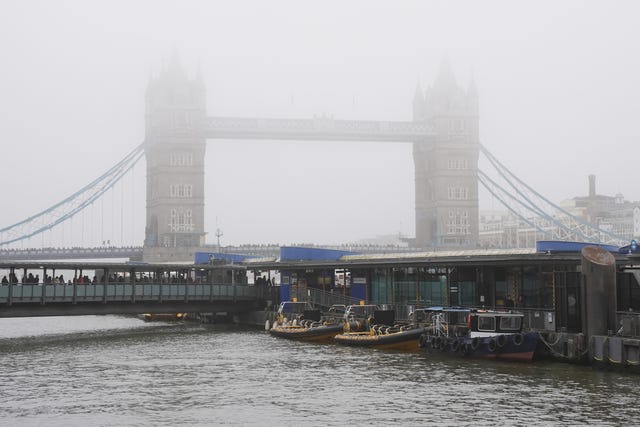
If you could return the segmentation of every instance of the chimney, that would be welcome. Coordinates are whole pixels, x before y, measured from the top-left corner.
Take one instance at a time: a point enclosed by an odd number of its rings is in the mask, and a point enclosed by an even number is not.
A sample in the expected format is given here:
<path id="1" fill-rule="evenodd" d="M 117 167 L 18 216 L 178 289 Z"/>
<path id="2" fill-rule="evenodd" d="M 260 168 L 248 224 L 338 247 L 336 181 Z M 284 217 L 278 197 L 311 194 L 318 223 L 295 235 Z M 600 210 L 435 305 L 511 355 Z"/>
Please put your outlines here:
<path id="1" fill-rule="evenodd" d="M 592 174 L 588 176 L 589 180 L 589 196 L 590 198 L 594 198 L 596 194 L 595 183 L 595 175 Z"/>

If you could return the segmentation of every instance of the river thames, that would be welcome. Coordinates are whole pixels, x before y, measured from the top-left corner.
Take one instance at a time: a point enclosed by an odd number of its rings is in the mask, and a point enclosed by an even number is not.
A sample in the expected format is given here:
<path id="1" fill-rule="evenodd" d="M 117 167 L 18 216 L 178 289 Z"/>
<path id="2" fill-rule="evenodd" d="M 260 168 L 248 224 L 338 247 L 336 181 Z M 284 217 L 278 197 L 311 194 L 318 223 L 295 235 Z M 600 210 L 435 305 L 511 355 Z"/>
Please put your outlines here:
<path id="1" fill-rule="evenodd" d="M 0 364 L 3 370 L 0 385 L 0 424 L 10 426 L 200 425 L 558 425 L 635 425 L 640 417 L 640 375 L 595 371 L 589 367 L 547 362 L 521 364 L 484 361 L 435 359 L 426 355 L 294 342 L 273 338 L 264 331 L 225 325 L 146 323 L 133 317 L 107 316 L 0 319 Z"/>

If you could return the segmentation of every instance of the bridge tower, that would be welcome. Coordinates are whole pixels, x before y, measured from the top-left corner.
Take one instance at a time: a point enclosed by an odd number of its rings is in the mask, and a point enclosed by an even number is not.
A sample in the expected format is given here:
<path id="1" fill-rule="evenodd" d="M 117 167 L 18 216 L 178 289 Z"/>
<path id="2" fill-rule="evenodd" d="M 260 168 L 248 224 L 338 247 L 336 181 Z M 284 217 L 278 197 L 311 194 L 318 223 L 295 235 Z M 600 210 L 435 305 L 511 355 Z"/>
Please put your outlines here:
<path id="1" fill-rule="evenodd" d="M 146 93 L 146 128 L 145 151 L 147 166 L 146 222 L 144 259 L 151 261 L 164 261 L 178 259 L 193 260 L 193 249 L 204 245 L 204 161 L 206 141 L 202 130 L 206 120 L 206 96 L 204 83 L 199 71 L 195 79 L 189 79 L 180 64 L 178 57 L 174 54 L 169 64 L 162 70 L 157 78 L 151 78 Z"/>
<path id="2" fill-rule="evenodd" d="M 425 91 L 418 86 L 414 98 L 413 105 L 414 121 L 423 121 L 431 126 L 436 136 L 428 142 L 415 142 L 413 148 L 415 171 L 416 235 L 415 246 L 422 248 L 472 248 L 478 245 L 479 219 L 478 184 L 479 131 L 478 94 L 473 80 L 466 91 L 459 87 L 449 64 L 445 59 L 442 64 L 434 84 Z"/>

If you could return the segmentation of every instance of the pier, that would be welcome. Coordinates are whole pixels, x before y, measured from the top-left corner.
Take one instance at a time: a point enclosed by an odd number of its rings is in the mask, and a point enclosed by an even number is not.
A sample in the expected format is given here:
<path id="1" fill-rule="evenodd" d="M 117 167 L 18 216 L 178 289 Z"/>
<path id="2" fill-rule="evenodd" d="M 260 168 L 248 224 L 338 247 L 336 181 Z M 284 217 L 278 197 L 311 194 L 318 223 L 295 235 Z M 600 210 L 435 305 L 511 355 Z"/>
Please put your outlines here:
<path id="1" fill-rule="evenodd" d="M 107 263 L 60 263 L 0 262 L 0 270 L 9 277 L 0 288 L 0 317 L 53 316 L 100 314 L 179 313 L 222 313 L 238 315 L 237 319 L 259 325 L 269 319 L 269 309 L 286 300 L 305 301 L 323 310 L 334 304 L 377 304 L 396 311 L 396 319 L 406 319 L 414 308 L 437 306 L 461 306 L 522 312 L 525 329 L 540 332 L 546 356 L 558 360 L 633 368 L 640 366 L 640 258 L 636 254 L 612 253 L 600 247 L 583 245 L 582 250 L 558 250 L 558 245 L 546 249 L 443 251 L 382 254 L 359 254 L 346 251 L 315 248 L 281 247 L 279 257 L 258 258 L 236 254 L 198 253 L 193 264 Z"/>

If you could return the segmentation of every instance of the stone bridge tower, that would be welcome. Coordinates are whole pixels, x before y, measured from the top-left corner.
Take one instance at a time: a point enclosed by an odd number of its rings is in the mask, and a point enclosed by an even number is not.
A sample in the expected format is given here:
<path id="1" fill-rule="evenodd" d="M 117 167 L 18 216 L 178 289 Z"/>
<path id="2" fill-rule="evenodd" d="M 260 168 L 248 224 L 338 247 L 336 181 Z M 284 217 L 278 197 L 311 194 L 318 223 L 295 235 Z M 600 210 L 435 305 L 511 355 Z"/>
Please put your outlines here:
<path id="1" fill-rule="evenodd" d="M 475 248 L 478 244 L 479 234 L 478 169 L 479 147 L 479 121 L 477 89 L 472 81 L 467 90 L 460 88 L 457 84 L 448 62 L 444 60 L 434 84 L 424 92 L 418 85 L 413 103 L 414 121 L 426 121 L 435 131 L 435 138 L 427 143 L 414 143 L 413 153 L 415 168 L 416 235 L 415 246 L 426 249 L 435 248 Z"/>
<path id="2" fill-rule="evenodd" d="M 204 162 L 206 140 L 202 131 L 206 118 L 206 99 L 204 82 L 200 74 L 194 79 L 188 79 L 175 54 L 168 66 L 162 70 L 158 77 L 150 80 L 146 93 L 146 128 L 145 151 L 147 166 L 145 249 L 144 258 L 149 261 L 192 260 L 195 249 L 204 245 Z"/>

